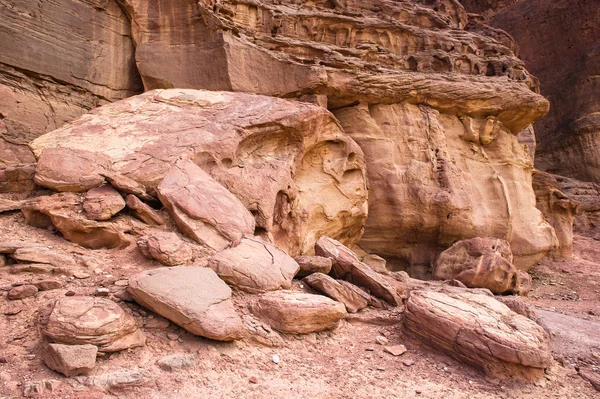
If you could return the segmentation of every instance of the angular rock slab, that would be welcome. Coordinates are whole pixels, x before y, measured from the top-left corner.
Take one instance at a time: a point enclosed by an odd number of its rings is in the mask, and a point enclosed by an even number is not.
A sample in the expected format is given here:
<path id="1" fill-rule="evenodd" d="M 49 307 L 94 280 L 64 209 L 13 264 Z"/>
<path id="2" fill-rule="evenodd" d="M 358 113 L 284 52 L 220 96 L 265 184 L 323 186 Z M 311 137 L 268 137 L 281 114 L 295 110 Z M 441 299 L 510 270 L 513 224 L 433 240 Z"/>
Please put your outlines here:
<path id="1" fill-rule="evenodd" d="M 148 234 L 137 239 L 137 244 L 143 254 L 149 258 L 155 259 L 167 266 L 174 266 L 183 264 L 191 260 L 193 253 L 191 247 L 187 244 L 176 234 L 172 232 L 155 231 Z"/>
<path id="2" fill-rule="evenodd" d="M 485 237 L 479 237 L 466 240 L 459 241 L 440 254 L 435 263 L 433 274 L 434 278 L 440 280 L 458 280 L 470 288 L 487 288 L 495 294 L 519 293 L 523 290 L 528 292 L 531 283 L 527 286 L 527 278 L 523 276 L 528 274 L 520 271 L 512 264 L 513 256 L 509 243 L 501 239 Z"/>
<path id="3" fill-rule="evenodd" d="M 161 225 L 165 224 L 164 218 L 155 210 L 145 203 L 140 200 L 136 195 L 130 194 L 126 196 L 126 203 L 127 207 L 131 210 L 131 214 L 145 223 L 149 225 Z"/>
<path id="4" fill-rule="evenodd" d="M 300 267 L 296 277 L 305 277 L 313 273 L 320 273 L 327 274 L 331 271 L 332 265 L 332 260 L 328 258 L 324 257 L 316 256 L 302 256 L 294 258 Z"/>
<path id="5" fill-rule="evenodd" d="M 117 191 L 109 185 L 103 185 L 103 186 L 91 189 L 86 193 L 83 204 L 83 208 L 87 217 L 93 220 L 104 221 L 109 219 L 120 211 L 125 207 L 125 201 L 118 191 Z"/>
<path id="6" fill-rule="evenodd" d="M 83 345 L 48 344 L 44 346 L 42 353 L 42 358 L 44 362 L 49 368 L 66 376 L 70 377 L 88 373 L 92 371 L 95 365 L 96 357 L 98 350 L 96 346 L 91 344 Z"/>
<path id="7" fill-rule="evenodd" d="M 543 328 L 531 320 L 510 310 L 507 306 L 486 295 L 467 293 L 445 293 L 428 291 L 412 291 L 407 303 L 404 326 L 423 342 L 443 352 L 456 359 L 481 369 L 491 374 L 519 378 L 541 377 L 544 369 L 550 366 L 552 359 L 548 338 Z"/>
<path id="8" fill-rule="evenodd" d="M 72 297 L 63 297 L 51 303 L 40 312 L 40 331 L 52 343 L 81 345 L 90 344 L 97 346 L 100 352 L 114 352 L 129 348 L 143 346 L 147 339 L 138 329 L 132 316 L 111 300 L 95 297 L 86 297 L 74 296 Z"/>
<path id="9" fill-rule="evenodd" d="M 252 307 L 252 312 L 276 330 L 284 333 L 303 334 L 335 328 L 341 319 L 345 318 L 347 314 L 344 304 L 323 296 L 289 291 L 278 291 L 263 294 Z"/>
<path id="10" fill-rule="evenodd" d="M 358 258 L 352 251 L 336 240 L 324 236 L 319 239 L 315 245 L 315 252 L 317 255 L 330 258 L 333 262 L 331 273 L 335 278 L 342 279 L 369 290 L 370 294 L 384 300 L 390 304 L 398 307 L 402 302 L 397 289 L 391 285 L 385 277 L 376 272 L 367 265 L 361 262 Z"/>
<path id="11" fill-rule="evenodd" d="M 280 249 L 257 238 L 248 238 L 243 240 L 236 247 L 225 250 L 209 258 L 208 265 L 228 284 L 251 293 L 260 293 L 282 289 L 289 289 L 293 279 L 299 269 L 297 262 Z"/>
<path id="12" fill-rule="evenodd" d="M 218 251 L 222 250 L 232 245 L 237 245 L 244 235 L 252 235 L 254 231 L 254 220 L 251 214 L 235 196 L 190 160 L 178 160 L 165 176 L 157 190 L 159 198 L 181 231 L 199 243 Z"/>
<path id="13" fill-rule="evenodd" d="M 325 274 L 321 273 L 313 273 L 303 279 L 303 281 L 315 290 L 345 305 L 346 309 L 349 313 L 354 313 L 368 306 L 370 298 L 370 295 L 364 292 L 357 287 L 355 290 L 351 289 Z"/>
<path id="14" fill-rule="evenodd" d="M 254 214 L 256 225 L 280 247 L 293 256 L 312 252 L 316 239 L 322 235 L 332 236 L 351 246 L 359 239 L 366 219 L 367 199 L 366 173 L 362 150 L 343 131 L 331 113 L 322 107 L 300 102 L 236 92 L 213 92 L 201 90 L 174 89 L 152 91 L 96 109 L 71 124 L 34 140 L 30 145 L 37 157 L 47 148 L 66 147 L 106 155 L 112 160 L 111 171 L 143 185 L 148 194 L 154 195 L 158 186 L 173 164 L 180 158 L 190 159 L 236 196 Z M 103 176 L 111 175 L 101 170 Z"/>
<path id="15" fill-rule="evenodd" d="M 221 341 L 229 341 L 242 338 L 245 332 L 241 319 L 236 312 L 231 299 L 231 290 L 227 284 L 220 279 L 214 271 L 207 267 L 181 266 L 180 267 L 162 268 L 143 272 L 130 277 L 128 291 L 136 302 L 170 320 L 193 334 Z"/>

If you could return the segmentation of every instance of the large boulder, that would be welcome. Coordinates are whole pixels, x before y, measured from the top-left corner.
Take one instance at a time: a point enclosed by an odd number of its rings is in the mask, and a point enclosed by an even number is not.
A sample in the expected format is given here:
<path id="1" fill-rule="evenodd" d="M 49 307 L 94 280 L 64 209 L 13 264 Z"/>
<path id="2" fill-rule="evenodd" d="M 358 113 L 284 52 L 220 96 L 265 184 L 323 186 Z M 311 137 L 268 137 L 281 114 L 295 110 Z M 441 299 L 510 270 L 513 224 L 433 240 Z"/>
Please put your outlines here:
<path id="1" fill-rule="evenodd" d="M 335 328 L 347 314 L 344 304 L 323 296 L 289 291 L 280 291 L 263 294 L 252 307 L 253 313 L 265 321 L 276 330 L 286 333 L 303 334 Z"/>
<path id="2" fill-rule="evenodd" d="M 227 341 L 243 338 L 245 331 L 242 321 L 236 312 L 231 299 L 231 289 L 209 267 L 181 266 L 180 267 L 162 268 L 143 272 L 130 277 L 128 291 L 136 302 L 170 320 L 193 334 L 203 336 L 214 340 Z"/>
<path id="3" fill-rule="evenodd" d="M 282 250 L 256 237 L 244 239 L 235 247 L 220 252 L 209 258 L 208 265 L 227 283 L 242 290 L 252 293 L 258 293 L 282 289 L 289 289 L 293 279 L 299 269 L 299 264 Z"/>
<path id="4" fill-rule="evenodd" d="M 494 375 L 528 379 L 543 376 L 543 370 L 550 366 L 552 359 L 548 337 L 542 327 L 524 316 L 515 313 L 491 296 L 466 292 L 447 293 L 417 290 L 410 293 L 404 319 L 404 327 L 422 341 L 458 360 L 474 366 Z"/>
<path id="5" fill-rule="evenodd" d="M 365 164 L 361 149 L 343 131 L 331 113 L 315 105 L 263 96 L 238 93 L 174 89 L 151 91 L 95 110 L 69 125 L 34 140 L 30 145 L 37 157 L 51 148 L 60 147 L 106 155 L 111 161 L 110 173 L 126 177 L 142 185 L 149 194 L 155 195 L 160 183 L 179 158 L 191 160 L 237 197 L 254 216 L 257 231 L 293 256 L 311 252 L 317 238 L 325 233 L 349 245 L 354 245 L 360 237 L 366 219 L 367 195 Z M 99 170 L 98 174 L 107 176 L 111 174 Z"/>
<path id="6" fill-rule="evenodd" d="M 40 313 L 40 328 L 42 335 L 52 343 L 80 345 L 90 344 L 97 346 L 100 352 L 113 352 L 145 345 L 146 339 L 145 335 L 138 329 L 135 321 L 131 315 L 123 310 L 118 304 L 108 299 L 96 297 L 63 297 L 48 304 Z"/>
<path id="7" fill-rule="evenodd" d="M 254 231 L 254 220 L 251 214 L 237 198 L 224 187 L 213 179 L 201 168 L 189 160 L 178 160 L 167 173 L 157 189 L 159 198 L 181 231 L 198 242 L 214 250 L 219 251 L 238 244 L 245 235 L 251 236 Z"/>
<path id="8" fill-rule="evenodd" d="M 527 277 L 520 277 L 528 274 L 518 270 L 513 264 L 513 255 L 509 244 L 503 239 L 487 238 L 476 238 L 459 241 L 440 254 L 436 260 L 433 271 L 433 278 L 440 280 L 457 280 L 471 288 L 486 288 L 496 294 L 503 294 L 528 292 L 531 285 L 530 279 L 527 285 Z M 520 285 L 525 281 L 525 287 Z"/>
<path id="9" fill-rule="evenodd" d="M 394 306 L 400 305 L 402 301 L 396 288 L 386 277 L 376 272 L 371 268 L 359 260 L 356 254 L 339 242 L 331 238 L 323 236 L 317 242 L 315 246 L 315 253 L 320 256 L 332 259 L 333 263 L 331 271 L 331 275 L 338 279 L 342 279 L 364 288 L 368 290 L 370 294 L 381 299 Z"/>

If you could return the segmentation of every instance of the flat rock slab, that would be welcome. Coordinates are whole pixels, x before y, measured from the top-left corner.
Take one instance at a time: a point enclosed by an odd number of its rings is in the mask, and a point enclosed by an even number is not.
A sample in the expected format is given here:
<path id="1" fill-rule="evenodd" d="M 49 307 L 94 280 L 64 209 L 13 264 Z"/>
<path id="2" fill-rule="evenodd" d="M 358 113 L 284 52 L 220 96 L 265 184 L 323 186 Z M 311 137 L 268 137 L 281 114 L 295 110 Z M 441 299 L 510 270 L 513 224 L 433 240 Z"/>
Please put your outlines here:
<path id="1" fill-rule="evenodd" d="M 342 279 L 361 287 L 365 288 L 374 296 L 381 299 L 394 306 L 399 306 L 402 302 L 397 289 L 382 275 L 373 270 L 372 268 L 360 261 L 356 255 L 349 249 L 339 242 L 331 238 L 323 236 L 319 239 L 315 245 L 315 252 L 317 255 L 330 258 L 333 262 L 331 273 L 332 276 L 338 279 Z"/>
<path id="2" fill-rule="evenodd" d="M 312 273 L 312 274 L 304 278 L 303 281 L 315 290 L 345 305 L 346 309 L 349 313 L 354 313 L 361 309 L 365 308 L 369 303 L 370 295 L 361 290 L 354 285 L 355 289 L 352 289 L 347 286 L 342 284 L 326 274 L 320 273 Z"/>
<path id="3" fill-rule="evenodd" d="M 294 258 L 300 267 L 296 276 L 298 278 L 307 276 L 313 273 L 320 273 L 327 274 L 331 271 L 332 265 L 332 261 L 330 258 L 319 256 L 301 256 Z"/>
<path id="4" fill-rule="evenodd" d="M 323 296 L 289 291 L 279 291 L 263 294 L 252 307 L 252 312 L 271 326 L 275 330 L 286 333 L 303 334 L 335 328 L 341 319 L 345 318 L 347 314 L 344 304 Z"/>
<path id="5" fill-rule="evenodd" d="M 149 225 L 162 225 L 166 223 L 165 219 L 155 210 L 145 203 L 141 201 L 138 197 L 132 194 L 128 194 L 126 198 L 126 205 L 130 210 L 132 215 L 145 223 Z"/>
<path id="6" fill-rule="evenodd" d="M 252 293 L 259 293 L 281 289 L 290 289 L 292 280 L 300 268 L 295 260 L 276 247 L 263 241 L 259 238 L 242 239 L 239 245 L 220 252 L 208 259 L 209 266 L 227 283 L 242 290 Z"/>
<path id="7" fill-rule="evenodd" d="M 461 361 L 481 369 L 491 374 L 525 379 L 541 377 L 544 369 L 550 366 L 552 359 L 548 338 L 543 328 L 531 320 L 510 310 L 507 306 L 499 302 L 490 296 L 465 292 L 458 294 L 416 290 L 411 292 L 407 303 L 404 326 L 423 342 Z"/>
<path id="8" fill-rule="evenodd" d="M 254 219 L 251 214 L 235 196 L 190 160 L 178 160 L 167 173 L 157 190 L 159 198 L 181 231 L 199 243 L 218 251 L 237 244 L 244 235 L 252 235 L 254 231 Z"/>
<path id="9" fill-rule="evenodd" d="M 187 244 L 176 234 L 172 232 L 154 231 L 137 239 L 137 244 L 143 254 L 147 257 L 157 260 L 163 264 L 169 266 L 174 266 L 183 264 L 191 260 L 193 255 L 191 247 Z"/>
<path id="10" fill-rule="evenodd" d="M 87 217 L 93 220 L 103 221 L 108 220 L 122 210 L 125 206 L 125 201 L 119 192 L 117 191 L 109 185 L 103 185 L 103 186 L 91 189 L 86 193 L 83 204 L 83 208 Z"/>
<path id="11" fill-rule="evenodd" d="M 145 345 L 146 337 L 138 330 L 135 321 L 131 315 L 127 313 L 116 303 L 107 299 L 95 297 L 74 296 L 61 298 L 51 303 L 40 312 L 40 329 L 42 334 L 54 343 L 82 345 L 91 344 L 97 346 L 101 352 L 112 352 Z"/>
<path id="12" fill-rule="evenodd" d="M 98 350 L 97 346 L 89 344 L 81 345 L 46 344 L 42 351 L 42 358 L 45 364 L 51 369 L 69 377 L 86 374 L 92 371 L 95 365 L 96 357 Z"/>
<path id="13" fill-rule="evenodd" d="M 217 340 L 228 341 L 243 338 L 245 330 L 241 320 L 234 308 L 231 298 L 231 290 L 227 284 L 221 280 L 212 269 L 204 267 L 182 266 L 180 267 L 164 268 L 143 272 L 130 277 L 128 290 L 135 301 L 147 308 L 170 320 L 193 334 Z"/>

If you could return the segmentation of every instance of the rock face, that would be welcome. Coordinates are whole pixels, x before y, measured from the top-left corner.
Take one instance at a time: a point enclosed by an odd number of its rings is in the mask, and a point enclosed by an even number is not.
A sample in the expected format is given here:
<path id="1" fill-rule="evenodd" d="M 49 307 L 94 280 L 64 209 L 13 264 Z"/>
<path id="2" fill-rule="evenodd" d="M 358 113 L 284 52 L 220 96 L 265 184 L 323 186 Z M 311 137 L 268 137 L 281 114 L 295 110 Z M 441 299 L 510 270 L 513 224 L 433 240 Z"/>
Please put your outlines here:
<path id="1" fill-rule="evenodd" d="M 508 243 L 504 240 L 491 238 L 476 238 L 457 242 L 439 255 L 434 266 L 433 277 L 439 280 L 457 280 L 471 288 L 486 288 L 496 294 L 504 294 L 524 292 L 528 292 L 531 285 L 531 279 L 526 277 L 522 278 L 520 276 L 527 273 L 518 270 L 512 263 L 513 255 Z M 525 286 L 521 287 L 520 282 L 525 282 Z"/>
<path id="2" fill-rule="evenodd" d="M 40 313 L 40 327 L 42 335 L 52 343 L 82 345 L 90 344 L 97 346 L 100 352 L 113 352 L 144 345 L 146 340 L 142 332 L 138 330 L 135 321 L 132 316 L 124 311 L 115 303 L 107 299 L 95 297 L 63 297 L 47 305 Z"/>
<path id="3" fill-rule="evenodd" d="M 295 334 L 303 334 L 335 328 L 341 319 L 346 318 L 346 311 L 343 304 L 323 296 L 287 291 L 280 291 L 262 294 L 252 309 L 253 313 L 265 321 L 275 329 L 281 332 Z"/>
<path id="4" fill-rule="evenodd" d="M 404 326 L 422 341 L 446 353 L 450 356 L 484 370 L 489 373 L 521 378 L 540 377 L 543 373 L 543 369 L 550 365 L 552 358 L 547 337 L 542 327 L 525 317 L 512 312 L 508 307 L 489 296 L 464 292 L 459 294 L 424 291 L 412 291 L 408 300 Z"/>
<path id="5" fill-rule="evenodd" d="M 45 364 L 51 369 L 69 377 L 86 374 L 92 371 L 95 365 L 96 357 L 98 350 L 96 346 L 88 344 L 86 345 L 75 345 L 47 344 L 44 348 L 42 354 L 42 358 Z"/>
<path id="6" fill-rule="evenodd" d="M 236 197 L 190 160 L 180 160 L 175 163 L 165 176 L 157 190 L 160 199 L 181 231 L 201 244 L 218 251 L 237 245 L 244 236 L 254 234 L 254 220 L 251 214 Z"/>
<path id="7" fill-rule="evenodd" d="M 591 237 L 600 241 L 600 184 L 589 182 L 584 182 L 574 179 L 561 176 L 554 176 L 557 181 L 557 186 L 559 190 L 571 199 L 579 203 L 577 209 L 578 213 L 573 224 L 573 229 L 574 233 Z"/>
<path id="8" fill-rule="evenodd" d="M 312 274 L 304 278 L 303 281 L 315 290 L 345 305 L 346 309 L 349 313 L 354 313 L 361 309 L 365 308 L 369 304 L 370 296 L 357 287 L 354 289 L 349 288 L 327 275 L 322 273 L 312 273 Z"/>
<path id="9" fill-rule="evenodd" d="M 276 247 L 263 241 L 259 238 L 244 239 L 236 247 L 225 250 L 209 258 L 208 264 L 218 275 L 222 279 L 229 284 L 247 292 L 256 293 L 290 288 L 292 280 L 300 268 L 298 263 L 284 252 Z"/>
<path id="10" fill-rule="evenodd" d="M 231 290 L 210 268 L 187 266 L 164 268 L 144 272 L 130 277 L 128 290 L 135 301 L 166 318 L 190 332 L 194 334 L 217 340 L 228 341 L 242 338 L 244 334 L 244 328 L 241 320 L 234 308 L 231 298 Z"/>
<path id="11" fill-rule="evenodd" d="M 372 270 L 369 266 L 361 262 L 358 258 L 352 251 L 335 240 L 328 237 L 321 237 L 317 242 L 315 246 L 315 252 L 317 255 L 330 258 L 333 262 L 331 273 L 335 278 L 342 279 L 365 288 L 374 296 L 382 299 L 394 306 L 399 306 L 402 302 L 395 287 L 388 282 L 385 277 Z"/>
<path id="12" fill-rule="evenodd" d="M 537 207 L 554 229 L 558 239 L 558 247 L 551 254 L 554 259 L 566 259 L 571 257 L 573 253 L 573 225 L 580 203 L 570 198 L 558 188 L 558 183 L 556 178 L 550 174 L 545 172 L 535 171 L 533 175 L 533 186 L 536 196 Z"/>
<path id="13" fill-rule="evenodd" d="M 323 108 L 308 104 L 246 94 L 187 90 L 154 91 L 94 110 L 70 125 L 34 140 L 30 145 L 37 156 L 51 148 L 60 147 L 105 154 L 112 161 L 111 173 L 117 173 L 143 185 L 150 194 L 154 194 L 159 184 L 174 163 L 181 157 L 191 160 L 237 197 L 254 216 L 257 231 L 293 256 L 311 252 L 317 238 L 325 233 L 351 246 L 360 238 L 366 217 L 367 197 L 365 166 L 362 151 L 342 130 L 332 115 Z"/>
<path id="14" fill-rule="evenodd" d="M 479 2 L 471 0 L 461 0 L 469 11 L 482 12 L 487 17 L 486 23 L 510 33 L 519 49 L 519 54 L 529 70 L 540 78 L 542 94 L 550 100 L 552 106 L 548 115 L 536 122 L 535 129 L 540 143 L 537 149 L 536 167 L 545 171 L 586 181 L 600 183 L 600 142 L 597 135 L 600 130 L 600 102 L 596 93 L 600 90 L 600 83 L 597 77 L 600 66 L 600 48 L 598 44 L 600 33 L 597 2 L 586 0 L 560 0 L 549 2 L 542 0 L 533 0 L 496 2 L 495 6 L 489 2 Z"/>

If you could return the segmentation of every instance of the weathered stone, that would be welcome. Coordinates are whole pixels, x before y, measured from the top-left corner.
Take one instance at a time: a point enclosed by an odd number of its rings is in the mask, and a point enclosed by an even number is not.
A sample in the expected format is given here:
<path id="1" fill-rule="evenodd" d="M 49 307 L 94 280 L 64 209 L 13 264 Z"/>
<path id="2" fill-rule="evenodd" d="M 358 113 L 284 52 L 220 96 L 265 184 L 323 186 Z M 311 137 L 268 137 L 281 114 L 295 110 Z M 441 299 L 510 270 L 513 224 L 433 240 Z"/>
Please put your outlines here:
<path id="1" fill-rule="evenodd" d="M 543 329 L 530 319 L 512 312 L 508 307 L 489 296 L 464 292 L 459 294 L 424 291 L 412 291 L 408 299 L 404 324 L 406 328 L 422 341 L 458 360 L 479 368 L 492 374 L 505 375 L 520 378 L 539 377 L 543 375 L 543 370 L 550 365 L 552 358 L 549 346 L 549 341 Z"/>
<path id="2" fill-rule="evenodd" d="M 17 193 L 30 194 L 35 188 L 34 178 L 36 163 L 27 163 L 22 165 L 17 165 L 5 166 L 0 167 L 0 193 Z M 29 149 L 22 146 L 24 151 L 26 160 L 19 160 L 19 162 L 34 162 L 35 158 Z M 13 145 L 7 145 L 14 149 L 21 146 Z M 0 150 L 1 152 L 2 143 L 0 140 Z M 14 156 L 14 152 L 9 156 L 10 157 Z"/>
<path id="3" fill-rule="evenodd" d="M 104 178 L 99 173 L 106 171 L 110 166 L 109 158 L 103 155 L 98 153 L 75 149 L 58 147 L 56 148 L 49 148 L 41 152 L 39 156 L 34 179 L 35 183 L 43 187 L 49 188 L 56 191 L 67 191 L 82 192 L 99 186 L 104 183 Z"/>
<path id="4" fill-rule="evenodd" d="M 407 349 L 404 345 L 394 345 L 390 346 L 386 346 L 384 347 L 384 351 L 394 356 L 400 356 L 405 353 L 406 353 Z"/>
<path id="5" fill-rule="evenodd" d="M 176 371 L 182 369 L 191 367 L 195 363 L 195 359 L 193 355 L 179 354 L 172 354 L 162 358 L 157 361 L 157 365 L 162 369 L 166 371 Z"/>
<path id="6" fill-rule="evenodd" d="M 109 185 L 103 185 L 103 186 L 89 190 L 84 197 L 83 207 L 87 217 L 93 220 L 103 221 L 109 219 L 120 211 L 125 207 L 125 202 L 121 195 L 113 188 Z"/>
<path id="7" fill-rule="evenodd" d="M 242 290 L 252 293 L 258 293 L 282 289 L 290 289 L 292 280 L 300 268 L 295 260 L 276 247 L 263 241 L 259 237 L 242 239 L 238 246 L 219 252 L 208 259 L 208 264 L 225 282 Z"/>
<path id="8" fill-rule="evenodd" d="M 126 203 L 127 207 L 131 210 L 131 214 L 145 223 L 149 225 L 161 225 L 165 224 L 165 220 L 157 211 L 153 209 L 148 205 L 140 200 L 137 196 L 131 194 L 126 197 Z"/>
<path id="9" fill-rule="evenodd" d="M 278 291 L 262 294 L 252 308 L 252 312 L 277 330 L 285 333 L 302 334 L 336 328 L 341 319 L 345 318 L 347 314 L 344 305 L 323 296 L 289 291 Z"/>
<path id="10" fill-rule="evenodd" d="M 570 198 L 558 188 L 558 183 L 556 178 L 548 173 L 538 171 L 534 171 L 533 176 L 533 186 L 536 197 L 537 208 L 541 211 L 545 218 L 554 229 L 558 240 L 558 247 L 551 252 L 551 256 L 556 259 L 565 259 L 570 258 L 573 254 L 573 223 L 580 203 Z"/>
<path id="11" fill-rule="evenodd" d="M 459 241 L 439 255 L 435 263 L 433 274 L 434 278 L 441 280 L 457 280 L 471 288 L 486 288 L 497 294 L 517 293 L 519 285 L 517 274 L 519 272 L 512 263 L 513 257 L 509 244 L 504 240 L 492 238 L 475 238 Z"/>
<path id="12" fill-rule="evenodd" d="M 388 282 L 385 277 L 379 274 L 363 263 L 358 258 L 352 251 L 337 241 L 323 235 L 317 242 L 315 246 L 315 252 L 317 255 L 330 258 L 333 262 L 331 273 L 335 278 L 342 279 L 365 288 L 374 296 L 382 299 L 394 306 L 398 306 L 402 302 L 395 287 Z"/>
<path id="13" fill-rule="evenodd" d="M 300 267 L 295 277 L 305 277 L 313 273 L 319 273 L 328 274 L 332 267 L 332 260 L 328 258 L 324 257 L 316 256 L 302 256 L 294 258 Z"/>
<path id="14" fill-rule="evenodd" d="M 39 291 L 46 291 L 51 290 L 58 289 L 62 287 L 62 283 L 60 281 L 51 279 L 46 279 L 44 280 L 36 281 L 32 284 L 37 287 Z"/>
<path id="15" fill-rule="evenodd" d="M 88 373 L 92 371 L 95 365 L 96 357 L 98 350 L 96 346 L 88 344 L 86 345 L 73 345 L 53 344 L 51 343 L 44 346 L 42 353 L 42 358 L 45 364 L 51 369 L 70 377 Z"/>
<path id="16" fill-rule="evenodd" d="M 124 390 L 128 388 L 143 386 L 152 382 L 155 378 L 149 371 L 141 369 L 133 370 L 120 369 L 112 372 L 86 377 L 78 377 L 77 380 L 81 383 L 87 386 L 93 386 L 110 390 Z"/>
<path id="17" fill-rule="evenodd" d="M 133 195 L 147 200 L 151 200 L 154 198 L 147 194 L 144 185 L 133 180 L 121 174 L 111 171 L 107 171 L 101 174 L 114 188 L 118 190 L 127 194 Z"/>
<path id="18" fill-rule="evenodd" d="M 19 286 L 13 287 L 8 291 L 7 298 L 11 300 L 16 300 L 28 298 L 34 296 L 36 296 L 38 292 L 38 288 L 36 286 L 29 284 L 25 284 Z"/>
<path id="19" fill-rule="evenodd" d="M 0 213 L 18 210 L 22 209 L 20 208 L 27 202 L 24 200 L 15 200 L 7 198 L 0 197 Z"/>
<path id="20" fill-rule="evenodd" d="M 313 273 L 303 279 L 304 282 L 317 291 L 345 305 L 346 309 L 349 313 L 354 313 L 368 306 L 370 295 L 364 292 L 361 295 L 361 290 L 356 286 L 357 290 L 352 290 L 347 287 L 326 274 L 320 273 Z"/>
<path id="21" fill-rule="evenodd" d="M 231 289 L 210 268 L 190 266 L 180 266 L 182 267 L 163 268 L 144 272 L 130 277 L 128 290 L 136 302 L 170 320 L 193 334 L 217 340 L 228 341 L 242 338 L 244 334 L 244 328 L 241 320 L 234 308 L 231 298 Z"/>
<path id="22" fill-rule="evenodd" d="M 100 352 L 112 352 L 144 345 L 146 340 L 144 335 L 138 330 L 135 321 L 131 315 L 127 313 L 115 303 L 107 299 L 95 297 L 73 297 L 63 297 L 47 305 L 40 313 L 40 329 L 43 335 L 54 343 L 79 345 L 90 344 L 97 346 Z"/>
<path id="23" fill-rule="evenodd" d="M 191 247 L 182 240 L 177 234 L 171 232 L 155 231 L 147 235 L 141 237 L 137 239 L 137 245 L 145 256 L 155 259 L 168 266 L 176 266 L 190 261 L 193 255 Z"/>
<path id="24" fill-rule="evenodd" d="M 239 200 L 224 187 L 214 180 L 206 172 L 189 160 L 181 160 L 176 162 L 166 175 L 157 190 L 159 198 L 167 209 L 180 230 L 198 242 L 216 250 L 222 250 L 232 245 L 236 246 L 245 235 L 251 235 L 254 231 L 254 219 L 250 213 Z"/>
<path id="25" fill-rule="evenodd" d="M 367 255 L 362 258 L 362 262 L 369 266 L 370 267 L 375 271 L 379 273 L 385 273 L 388 271 L 386 267 L 386 263 L 387 263 L 385 259 L 377 255 L 373 254 L 368 254 L 370 255 Z"/>
<path id="26" fill-rule="evenodd" d="M 34 140 L 31 147 L 38 156 L 44 148 L 65 147 L 106 154 L 112 161 L 112 171 L 140 183 L 152 195 L 173 164 L 180 158 L 190 159 L 236 196 L 255 217 L 257 231 L 293 256 L 311 253 L 316 239 L 325 234 L 353 246 L 360 236 L 366 217 L 366 196 L 365 167 L 362 151 L 342 130 L 332 114 L 320 107 L 305 103 L 240 93 L 175 89 L 149 92 L 96 110 L 70 125 Z"/>
<path id="27" fill-rule="evenodd" d="M 41 263 L 48 264 L 59 267 L 71 267 L 75 265 L 74 257 L 68 254 L 63 254 L 46 247 L 35 245 L 37 246 L 32 246 L 17 248 L 11 255 L 11 257 L 21 262 L 36 263 Z"/>

